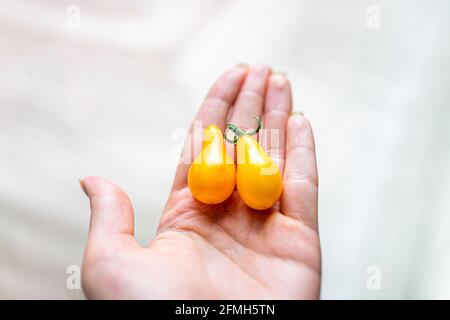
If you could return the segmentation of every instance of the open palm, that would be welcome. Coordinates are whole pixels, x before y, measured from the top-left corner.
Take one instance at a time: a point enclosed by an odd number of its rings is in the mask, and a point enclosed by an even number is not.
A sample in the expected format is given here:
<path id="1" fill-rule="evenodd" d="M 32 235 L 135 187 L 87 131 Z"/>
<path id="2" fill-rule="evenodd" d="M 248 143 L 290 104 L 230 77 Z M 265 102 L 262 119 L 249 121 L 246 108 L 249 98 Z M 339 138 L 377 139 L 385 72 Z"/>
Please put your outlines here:
<path id="1" fill-rule="evenodd" d="M 283 175 L 283 193 L 279 202 L 271 210 L 259 211 L 251 209 L 244 204 L 236 191 L 223 203 L 216 205 L 202 204 L 193 198 L 187 186 L 188 161 L 181 161 L 176 174 L 174 184 L 155 237 L 148 247 L 140 247 L 134 239 L 133 209 L 126 194 L 110 181 L 96 177 L 88 177 L 82 180 L 82 186 L 90 200 L 92 213 L 90 230 L 83 266 L 83 285 L 88 298 L 163 299 L 312 299 L 319 297 L 321 264 L 317 220 L 317 175 L 313 135 L 308 120 L 302 115 L 291 115 L 292 100 L 289 82 L 283 74 L 272 74 L 269 67 L 261 65 L 251 67 L 237 66 L 224 73 L 211 88 L 195 119 L 203 127 L 216 123 L 223 131 L 230 111 L 232 122 L 245 129 L 255 126 L 253 116 L 264 116 L 265 138 L 267 142 L 267 152 L 278 164 Z M 187 139 L 185 150 L 195 150 L 193 139 Z M 270 131 L 277 131 L 280 139 L 271 141 Z M 184 154 L 192 161 L 198 150 Z M 230 144 L 229 151 L 234 152 Z"/>

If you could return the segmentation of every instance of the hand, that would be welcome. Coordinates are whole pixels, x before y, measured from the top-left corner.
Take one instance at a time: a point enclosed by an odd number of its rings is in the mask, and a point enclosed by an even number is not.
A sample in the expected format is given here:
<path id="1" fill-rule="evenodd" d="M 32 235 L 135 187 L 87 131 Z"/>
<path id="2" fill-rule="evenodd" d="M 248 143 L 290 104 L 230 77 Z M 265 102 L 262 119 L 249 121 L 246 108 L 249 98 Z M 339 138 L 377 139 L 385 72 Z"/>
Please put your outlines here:
<path id="1" fill-rule="evenodd" d="M 309 121 L 303 115 L 291 115 L 292 101 L 289 81 L 283 74 L 272 74 L 268 66 L 237 66 L 224 73 L 211 88 L 196 117 L 204 127 L 214 123 L 224 130 L 230 105 L 234 105 L 231 121 L 245 129 L 254 127 L 253 115 L 264 116 L 265 129 L 279 129 L 281 141 L 277 146 L 268 144 L 267 152 L 278 163 L 283 174 L 283 193 L 279 203 L 272 209 L 261 212 L 250 209 L 241 200 L 236 190 L 227 201 L 214 206 L 202 204 L 193 198 L 187 185 L 187 173 L 189 165 L 182 162 L 178 167 L 173 186 L 155 237 L 148 247 L 142 247 L 134 240 L 133 223 L 133 209 L 127 196 L 119 187 L 104 179 L 96 177 L 88 177 L 80 182 L 90 200 L 91 210 L 91 222 L 82 273 L 83 287 L 88 298 L 105 299 L 315 299 L 319 297 L 321 269 L 320 249 L 317 225 L 317 208 L 318 188 L 314 141 Z"/>

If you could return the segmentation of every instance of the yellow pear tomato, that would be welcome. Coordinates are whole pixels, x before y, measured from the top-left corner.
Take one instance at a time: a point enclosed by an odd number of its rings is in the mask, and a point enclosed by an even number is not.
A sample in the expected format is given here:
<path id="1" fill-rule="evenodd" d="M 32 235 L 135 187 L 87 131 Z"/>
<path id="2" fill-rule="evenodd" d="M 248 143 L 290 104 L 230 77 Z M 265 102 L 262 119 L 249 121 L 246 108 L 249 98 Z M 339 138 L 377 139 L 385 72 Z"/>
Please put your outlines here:
<path id="1" fill-rule="evenodd" d="M 248 206 L 257 210 L 263 210 L 272 207 L 280 197 L 282 190 L 282 179 L 280 171 L 277 165 L 267 154 L 255 138 L 249 135 L 241 135 L 237 141 L 237 173 L 236 177 L 237 189 L 243 202 Z"/>
<path id="2" fill-rule="evenodd" d="M 236 173 L 236 168 L 233 159 L 227 154 L 222 132 L 216 125 L 211 125 L 205 128 L 201 152 L 190 166 L 188 174 L 188 185 L 194 198 L 203 203 L 208 204 L 217 204 L 226 200 L 232 193 L 235 187 Z"/>

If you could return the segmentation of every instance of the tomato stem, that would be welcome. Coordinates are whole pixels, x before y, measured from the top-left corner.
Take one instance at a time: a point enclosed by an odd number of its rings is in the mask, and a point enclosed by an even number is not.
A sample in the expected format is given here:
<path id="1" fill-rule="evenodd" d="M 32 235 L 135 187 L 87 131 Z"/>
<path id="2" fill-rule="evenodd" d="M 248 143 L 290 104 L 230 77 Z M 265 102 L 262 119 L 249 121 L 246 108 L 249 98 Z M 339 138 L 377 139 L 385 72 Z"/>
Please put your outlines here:
<path id="1" fill-rule="evenodd" d="M 245 135 L 255 135 L 260 131 L 261 127 L 261 121 L 259 117 L 255 116 L 253 116 L 256 120 L 258 125 L 256 129 L 248 131 L 240 128 L 240 127 L 232 123 L 228 123 L 226 126 L 226 129 L 224 134 L 224 138 L 227 142 L 231 143 L 236 144 L 240 136 Z M 233 138 L 231 140 L 228 136 L 228 131 L 232 131 L 234 134 Z"/>

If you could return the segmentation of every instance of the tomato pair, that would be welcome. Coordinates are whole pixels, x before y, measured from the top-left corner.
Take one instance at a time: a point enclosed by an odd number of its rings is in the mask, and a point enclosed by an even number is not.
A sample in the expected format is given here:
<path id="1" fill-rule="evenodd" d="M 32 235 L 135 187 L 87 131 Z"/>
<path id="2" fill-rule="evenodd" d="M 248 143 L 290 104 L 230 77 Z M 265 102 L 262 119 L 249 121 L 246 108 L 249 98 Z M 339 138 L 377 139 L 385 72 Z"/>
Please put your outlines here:
<path id="1" fill-rule="evenodd" d="M 235 136 L 233 141 L 237 146 L 237 171 L 233 160 L 227 153 L 224 138 L 220 129 L 216 125 L 211 125 L 205 129 L 201 152 L 190 167 L 188 175 L 188 184 L 192 194 L 198 201 L 208 204 L 217 204 L 226 200 L 232 193 L 236 185 L 241 198 L 246 205 L 257 210 L 263 210 L 272 207 L 280 197 L 282 190 L 282 178 L 278 167 L 259 144 L 255 138 L 234 126 L 230 126 L 236 134 L 239 130 L 240 134 Z M 260 126 L 258 128 L 254 133 L 258 131 Z"/>

